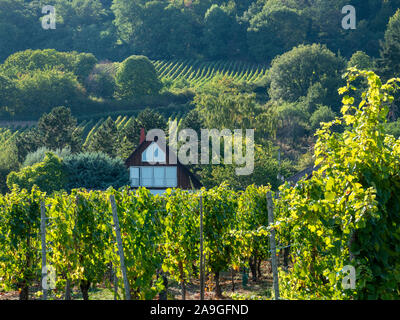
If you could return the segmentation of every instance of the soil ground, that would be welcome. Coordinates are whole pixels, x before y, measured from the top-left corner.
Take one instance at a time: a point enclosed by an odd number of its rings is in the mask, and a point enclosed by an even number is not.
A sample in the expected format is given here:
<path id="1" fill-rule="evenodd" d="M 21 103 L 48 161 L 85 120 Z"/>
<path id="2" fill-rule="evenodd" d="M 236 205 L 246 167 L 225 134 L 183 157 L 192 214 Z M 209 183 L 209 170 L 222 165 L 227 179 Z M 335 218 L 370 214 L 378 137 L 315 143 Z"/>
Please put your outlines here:
<path id="1" fill-rule="evenodd" d="M 261 269 L 262 274 L 257 281 L 253 281 L 251 273 L 249 273 L 247 285 L 243 286 L 243 273 L 235 272 L 233 275 L 233 282 L 232 282 L 232 272 L 222 272 L 220 276 L 220 283 L 223 295 L 222 299 L 225 300 L 237 299 L 241 300 L 246 299 L 266 300 L 271 298 L 272 278 L 270 264 L 269 262 L 262 262 Z M 114 300 L 114 292 L 105 286 L 98 286 L 95 288 L 91 288 L 89 292 L 90 300 Z M 196 278 L 186 285 L 186 300 L 200 300 L 200 287 L 199 282 Z M 168 290 L 168 300 L 182 300 L 181 288 L 180 284 L 169 279 Z M 205 300 L 217 300 L 214 291 L 214 281 L 209 276 L 206 280 Z M 0 300 L 19 300 L 19 291 L 13 291 L 11 292 L 0 292 Z M 72 300 L 81 300 L 82 296 L 78 288 L 72 288 Z M 30 296 L 31 300 L 41 299 L 34 294 L 40 290 L 39 284 L 31 289 Z M 61 292 L 59 298 L 51 294 L 51 299 L 62 299 Z"/>

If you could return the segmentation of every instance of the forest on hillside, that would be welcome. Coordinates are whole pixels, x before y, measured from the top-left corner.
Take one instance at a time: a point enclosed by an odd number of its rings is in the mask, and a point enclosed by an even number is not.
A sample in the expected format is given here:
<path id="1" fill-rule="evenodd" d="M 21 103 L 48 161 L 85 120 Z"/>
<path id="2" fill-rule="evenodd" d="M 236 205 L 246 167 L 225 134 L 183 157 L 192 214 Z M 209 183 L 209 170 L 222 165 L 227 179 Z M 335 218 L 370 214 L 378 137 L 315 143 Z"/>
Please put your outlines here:
<path id="1" fill-rule="evenodd" d="M 0 141 L 0 190 L 7 191 L 7 177 L 11 171 L 18 171 L 43 160 L 46 151 L 53 151 L 64 157 L 94 157 L 97 152 L 113 161 L 124 161 L 139 143 L 139 129 L 162 128 L 168 136 L 168 125 L 176 120 L 180 129 L 191 128 L 200 134 L 200 129 L 255 129 L 255 169 L 252 175 L 237 179 L 229 165 L 190 166 L 206 186 L 212 187 L 226 181 L 238 190 L 254 183 L 258 185 L 269 183 L 275 188 L 282 182 L 277 176 L 286 178 L 313 165 L 312 152 L 316 139 L 314 135 L 322 122 L 330 121 L 340 114 L 341 100 L 337 90 L 345 84 L 342 76 L 348 67 L 373 70 L 385 80 L 400 75 L 400 1 L 361 1 L 295 0 L 217 1 L 117 0 L 113 1 L 55 0 L 56 16 L 55 29 L 44 30 L 41 22 L 46 16 L 42 11 L 45 1 L 0 0 Z M 387 132 L 398 136 L 399 99 L 397 95 L 388 114 Z M 342 7 L 349 4 L 356 8 L 356 29 L 344 29 Z M 357 85 L 361 91 L 366 85 L 360 81 Z"/>
<path id="2" fill-rule="evenodd" d="M 389 18 L 393 15 L 400 4 L 398 0 L 203 0 L 70 0 L 56 0 L 51 2 L 56 8 L 57 20 L 56 29 L 44 33 L 41 24 L 37 22 L 44 16 L 42 9 L 49 2 L 37 0 L 1 0 L 0 5 L 1 37 L 0 48 L 0 60 L 4 60 L 11 54 L 21 50 L 51 48 L 61 51 L 75 51 L 92 53 L 101 60 L 120 61 L 132 54 L 146 55 L 151 59 L 204 59 L 208 60 L 235 59 L 264 63 L 269 63 L 275 56 L 283 53 L 300 44 L 308 44 L 317 43 L 326 44 L 329 49 L 348 58 L 356 51 L 361 50 L 373 57 L 378 57 L 380 51 L 379 40 L 383 39 Z M 344 30 L 341 25 L 343 15 L 341 11 L 345 5 L 353 5 L 357 11 L 357 28 L 353 30 Z"/>

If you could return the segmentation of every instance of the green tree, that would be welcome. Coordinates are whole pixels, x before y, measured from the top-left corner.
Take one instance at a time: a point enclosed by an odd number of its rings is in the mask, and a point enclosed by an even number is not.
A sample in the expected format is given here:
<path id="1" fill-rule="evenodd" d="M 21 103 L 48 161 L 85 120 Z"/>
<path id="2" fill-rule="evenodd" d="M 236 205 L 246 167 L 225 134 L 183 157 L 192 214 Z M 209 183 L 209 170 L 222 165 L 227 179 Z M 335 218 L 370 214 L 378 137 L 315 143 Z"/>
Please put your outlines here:
<path id="1" fill-rule="evenodd" d="M 400 31 L 400 9 L 398 9 L 394 16 L 390 18 L 385 35 L 384 40 L 381 44 L 381 50 L 380 69 L 380 73 L 387 79 L 391 77 L 395 77 L 400 75 L 400 41 L 399 37 Z"/>
<path id="2" fill-rule="evenodd" d="M 262 62 L 267 62 L 274 58 L 276 55 L 281 54 L 291 49 L 295 46 L 305 42 L 307 34 L 308 21 L 299 11 L 285 6 L 275 7 L 270 7 L 267 2 L 263 10 L 249 19 L 248 40 L 249 51 L 255 60 Z"/>
<path id="3" fill-rule="evenodd" d="M 40 29 L 41 27 L 37 20 L 37 16 L 34 10 L 26 5 L 23 0 L 2 0 L 0 3 L 0 61 L 2 61 L 11 54 L 19 50 L 23 50 L 35 45 L 35 40 L 38 39 L 37 35 L 41 33 Z"/>
<path id="4" fill-rule="evenodd" d="M 71 155 L 71 151 L 69 147 L 63 148 L 64 149 L 51 150 L 46 147 L 41 147 L 35 151 L 27 154 L 27 155 L 24 161 L 21 166 L 22 168 L 34 165 L 35 164 L 43 161 L 47 153 L 50 152 L 54 154 L 60 158 L 64 160 L 67 156 Z"/>
<path id="5" fill-rule="evenodd" d="M 220 129 L 224 128 L 233 129 L 237 129 L 241 128 L 246 129 L 255 127 L 256 117 L 260 111 L 257 104 L 255 94 L 245 92 L 241 92 L 237 84 L 232 80 L 228 78 L 222 78 L 217 76 L 211 81 L 200 91 L 199 90 L 194 99 L 196 110 L 199 114 L 204 122 L 207 128 L 215 128 Z"/>
<path id="6" fill-rule="evenodd" d="M 6 114 L 9 110 L 10 105 L 11 107 L 15 105 L 15 100 L 17 97 L 17 89 L 14 82 L 5 76 L 1 74 L 0 75 L 0 114 Z"/>
<path id="7" fill-rule="evenodd" d="M 44 112 L 48 112 L 53 108 L 62 105 L 69 105 L 77 109 L 80 101 L 82 101 L 84 92 L 75 75 L 71 73 L 65 73 L 56 69 L 50 69 L 42 71 L 38 70 L 23 75 L 18 79 L 16 81 L 16 85 L 19 91 L 18 103 L 13 109 L 16 115 L 26 117 L 27 113 L 31 117 L 39 116 Z"/>
<path id="8" fill-rule="evenodd" d="M 122 62 L 116 74 L 117 96 L 123 99 L 130 99 L 150 95 L 154 95 L 158 94 L 162 86 L 161 82 L 158 77 L 155 67 L 147 57 L 141 56 L 131 56 Z"/>
<path id="9" fill-rule="evenodd" d="M 186 129 L 186 128 L 195 130 L 200 137 L 201 131 L 204 127 L 203 121 L 199 113 L 196 109 L 192 109 L 192 110 L 188 112 L 181 122 L 180 126 L 182 129 Z"/>
<path id="10" fill-rule="evenodd" d="M 95 152 L 102 152 L 106 154 L 111 157 L 116 157 L 118 152 L 119 142 L 118 144 L 119 138 L 119 133 L 114 121 L 109 116 L 94 133 L 94 134 L 90 136 L 89 141 L 86 141 L 86 151 Z"/>
<path id="11" fill-rule="evenodd" d="M 278 178 L 278 172 L 284 177 L 289 177 L 294 173 L 294 169 L 290 160 L 286 159 L 279 164 L 278 157 L 276 153 L 271 146 L 259 145 L 255 145 L 254 170 L 252 174 L 244 176 L 238 176 L 235 171 L 237 167 L 242 167 L 243 165 L 236 164 L 234 161 L 232 165 L 217 165 L 199 166 L 197 174 L 201 177 L 202 184 L 208 188 L 212 188 L 224 183 L 228 184 L 233 190 L 242 190 L 251 185 L 261 186 L 269 184 L 275 190 L 279 187 L 282 182 Z"/>
<path id="12" fill-rule="evenodd" d="M 116 88 L 115 80 L 115 76 L 116 70 L 115 64 L 111 63 L 101 63 L 97 64 L 88 77 L 85 82 L 85 86 L 90 94 L 107 99 L 112 99 Z"/>
<path id="13" fill-rule="evenodd" d="M 140 134 L 142 127 L 147 132 L 153 129 L 160 129 L 166 132 L 167 130 L 167 123 L 164 117 L 159 113 L 148 108 L 140 112 L 137 117 L 128 122 L 120 131 L 120 146 L 116 154 L 122 158 L 122 159 L 126 159 L 135 149 L 139 144 L 140 138 Z"/>
<path id="14" fill-rule="evenodd" d="M 6 182 L 7 176 L 11 171 L 18 170 L 20 164 L 18 156 L 18 150 L 15 141 L 15 137 L 11 138 L 5 140 L 1 139 L 1 135 L 4 135 L 4 132 L 1 132 L 0 135 L 0 187 L 0 193 L 7 193 L 8 189 Z M 10 134 L 11 136 L 11 131 Z"/>
<path id="15" fill-rule="evenodd" d="M 117 44 L 117 27 L 112 23 L 113 15 L 109 7 L 107 7 L 98 0 L 54 0 L 57 16 L 57 28 L 44 36 L 40 43 L 41 47 L 54 48 L 58 50 L 69 51 L 75 50 L 82 52 L 90 52 L 103 59 L 106 58 L 110 59 L 119 56 L 119 48 Z M 37 14 L 41 15 L 40 10 Z"/>
<path id="16" fill-rule="evenodd" d="M 337 89 L 341 82 L 341 74 L 344 67 L 344 62 L 342 58 L 338 57 L 324 46 L 316 44 L 305 46 L 301 45 L 277 57 L 273 60 L 269 74 L 271 84 L 270 85 L 269 94 L 273 100 L 277 100 L 281 99 L 292 103 L 301 97 L 306 96 L 310 87 L 315 83 L 320 82 L 322 86 L 328 89 L 328 94 L 331 98 L 332 103 L 329 105 L 338 104 L 338 100 Z"/>
<path id="17" fill-rule="evenodd" d="M 374 63 L 370 56 L 365 53 L 366 52 L 360 51 L 356 51 L 351 57 L 348 63 L 348 67 L 353 67 L 357 68 L 361 70 L 372 70 L 374 67 Z"/>
<path id="18" fill-rule="evenodd" d="M 304 108 L 302 104 L 296 103 L 284 103 L 276 107 L 277 126 L 276 133 L 277 139 L 284 142 L 292 144 L 299 143 L 302 138 L 308 135 L 309 131 L 309 120 L 310 116 Z"/>
<path id="19" fill-rule="evenodd" d="M 318 108 L 311 116 L 310 119 L 311 129 L 314 131 L 320 128 L 322 122 L 328 122 L 332 121 L 335 117 L 335 113 L 332 111 L 330 107 L 321 105 Z"/>
<path id="20" fill-rule="evenodd" d="M 131 1 L 122 0 L 118 1 L 114 1 L 112 8 L 115 16 L 115 22 L 117 26 L 122 40 L 126 42 L 133 51 L 154 58 L 180 58 L 192 56 L 202 47 L 198 40 L 201 36 L 201 26 L 199 22 L 200 18 L 195 16 L 190 9 L 182 6 L 182 2 L 178 3 L 163 0 L 147 1 L 137 0 Z"/>
<path id="21" fill-rule="evenodd" d="M 29 167 L 24 167 L 21 171 L 17 172 L 14 171 L 9 174 L 7 178 L 7 185 L 11 191 L 14 185 L 16 185 L 20 188 L 26 189 L 30 191 L 36 185 L 42 192 L 51 193 L 54 191 L 60 190 L 64 188 L 68 179 L 64 169 L 62 160 L 53 154 L 51 153 L 47 153 L 45 159 L 41 162 Z"/>
<path id="22" fill-rule="evenodd" d="M 17 78 L 22 74 L 28 74 L 38 70 L 43 71 L 50 69 L 56 69 L 66 73 L 73 73 L 82 84 L 94 67 L 97 61 L 97 60 L 93 54 L 73 52 L 60 52 L 54 49 L 35 50 L 29 49 L 28 50 L 17 52 L 8 57 L 0 68 L 7 75 L 11 78 Z"/>
<path id="23" fill-rule="evenodd" d="M 76 152 L 81 149 L 82 141 L 82 129 L 77 126 L 77 120 L 73 117 L 69 108 L 63 107 L 55 107 L 50 113 L 42 115 L 38 122 L 36 134 L 37 134 L 37 138 L 40 142 L 42 146 L 46 147 L 52 150 L 61 149 L 68 147 L 70 148 L 72 152 Z"/>
<path id="24" fill-rule="evenodd" d="M 235 14 L 235 9 L 224 6 L 219 6 L 215 4 L 208 9 L 205 15 L 204 20 L 203 42 L 204 42 L 207 56 L 212 59 L 221 59 L 229 57 L 234 57 L 243 54 L 245 43 L 243 43 L 246 38 L 245 30 L 239 25 L 234 14 Z"/>

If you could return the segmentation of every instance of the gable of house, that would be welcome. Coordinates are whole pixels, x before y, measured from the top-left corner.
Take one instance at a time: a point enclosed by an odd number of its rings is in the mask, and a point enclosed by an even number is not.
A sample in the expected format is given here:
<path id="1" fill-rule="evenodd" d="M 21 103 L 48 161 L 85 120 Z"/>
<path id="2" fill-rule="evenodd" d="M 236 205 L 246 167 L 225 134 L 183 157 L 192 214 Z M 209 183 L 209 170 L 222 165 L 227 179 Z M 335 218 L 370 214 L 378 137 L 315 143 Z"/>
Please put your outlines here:
<path id="1" fill-rule="evenodd" d="M 155 141 L 143 141 L 125 162 L 126 166 L 129 168 L 131 185 L 134 188 L 142 186 L 152 190 L 157 190 L 161 192 L 167 188 L 196 189 L 201 188 L 202 186 L 199 180 L 183 165 L 178 160 L 176 164 L 171 164 L 169 159 L 170 151 L 168 145 L 164 148 Z"/>

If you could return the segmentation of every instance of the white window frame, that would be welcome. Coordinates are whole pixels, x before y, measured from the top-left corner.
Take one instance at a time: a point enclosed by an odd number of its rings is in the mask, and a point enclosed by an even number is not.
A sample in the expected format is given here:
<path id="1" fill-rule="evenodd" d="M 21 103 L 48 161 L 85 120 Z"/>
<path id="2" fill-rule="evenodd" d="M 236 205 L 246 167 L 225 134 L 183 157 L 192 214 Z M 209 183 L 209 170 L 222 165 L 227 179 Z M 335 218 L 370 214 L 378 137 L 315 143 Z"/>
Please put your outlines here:
<path id="1" fill-rule="evenodd" d="M 140 185 L 140 168 L 138 167 L 130 167 L 130 176 L 131 186 L 134 187 L 139 187 Z M 137 178 L 136 175 L 134 172 L 138 173 L 137 174 Z"/>
<path id="2" fill-rule="evenodd" d="M 140 186 L 148 188 L 174 188 L 178 187 L 178 166 L 131 166 L 130 169 L 130 179 L 132 187 L 140 187 Z M 163 176 L 160 180 L 163 182 L 156 184 L 155 169 L 163 169 Z M 147 178 L 143 178 L 143 169 L 151 170 L 151 175 Z M 171 178 L 167 178 L 167 171 L 172 169 L 175 177 Z M 139 178 L 134 178 L 132 177 L 134 170 L 139 170 Z M 147 180 L 144 184 L 144 179 L 152 181 L 149 184 Z M 133 183 L 137 181 L 139 183 Z"/>
<path id="3" fill-rule="evenodd" d="M 166 154 L 157 143 L 154 142 L 151 144 L 143 151 L 141 156 L 142 162 L 164 163 L 166 162 Z M 156 148 L 157 148 L 160 154 L 159 154 L 158 158 L 155 158 L 154 155 Z M 150 157 L 148 158 L 144 157 L 150 153 Z"/>

